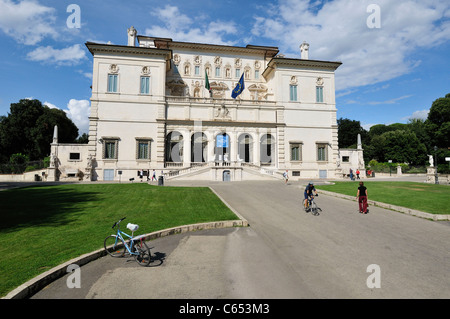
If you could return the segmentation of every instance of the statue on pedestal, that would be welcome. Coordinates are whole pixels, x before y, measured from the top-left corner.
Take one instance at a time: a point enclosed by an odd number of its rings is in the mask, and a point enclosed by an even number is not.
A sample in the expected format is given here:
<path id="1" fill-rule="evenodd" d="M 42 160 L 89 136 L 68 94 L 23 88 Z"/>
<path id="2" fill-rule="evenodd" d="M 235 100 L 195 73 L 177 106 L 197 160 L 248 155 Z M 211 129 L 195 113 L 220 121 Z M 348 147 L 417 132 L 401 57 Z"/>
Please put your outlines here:
<path id="1" fill-rule="evenodd" d="M 429 159 L 429 161 L 430 167 L 434 167 L 434 160 L 432 155 L 428 155 Z"/>

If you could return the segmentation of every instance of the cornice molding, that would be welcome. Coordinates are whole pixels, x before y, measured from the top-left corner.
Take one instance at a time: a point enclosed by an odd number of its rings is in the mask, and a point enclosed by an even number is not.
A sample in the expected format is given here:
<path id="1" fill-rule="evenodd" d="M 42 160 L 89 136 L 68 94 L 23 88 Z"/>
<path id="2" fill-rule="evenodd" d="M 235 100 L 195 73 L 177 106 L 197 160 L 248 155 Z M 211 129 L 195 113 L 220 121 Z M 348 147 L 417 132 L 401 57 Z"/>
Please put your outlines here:
<path id="1" fill-rule="evenodd" d="M 85 44 L 88 49 L 93 56 L 97 53 L 112 53 L 129 54 L 151 56 L 165 56 L 167 60 L 172 58 L 172 51 L 167 49 L 150 48 L 144 47 L 126 46 L 120 45 L 102 44 L 90 42 L 86 42 Z"/>
<path id="2" fill-rule="evenodd" d="M 343 62 L 322 61 L 318 60 L 300 59 L 288 58 L 283 58 L 275 57 L 270 60 L 267 67 L 264 71 L 262 75 L 266 78 L 271 72 L 271 71 L 278 67 L 289 66 L 293 66 L 299 68 L 304 68 L 319 69 L 335 71 Z"/>

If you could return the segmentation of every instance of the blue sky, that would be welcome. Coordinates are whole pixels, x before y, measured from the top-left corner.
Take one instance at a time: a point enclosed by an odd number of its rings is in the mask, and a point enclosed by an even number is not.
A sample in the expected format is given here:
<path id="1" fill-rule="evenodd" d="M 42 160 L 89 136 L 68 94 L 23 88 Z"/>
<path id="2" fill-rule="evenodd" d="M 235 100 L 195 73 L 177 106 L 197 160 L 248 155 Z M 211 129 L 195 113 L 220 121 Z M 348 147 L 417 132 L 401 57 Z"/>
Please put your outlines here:
<path id="1" fill-rule="evenodd" d="M 343 62 L 336 74 L 336 103 L 339 117 L 360 121 L 366 129 L 375 124 L 405 123 L 412 117 L 425 118 L 432 102 L 450 92 L 450 2 L 446 0 L 345 0 L 323 1 L 292 0 L 268 1 L 210 1 L 204 0 L 186 1 L 170 0 L 166 1 L 136 0 L 128 2 L 116 0 L 105 1 L 17 0 L 0 0 L 0 115 L 7 115 L 11 104 L 23 98 L 35 98 L 50 106 L 65 110 L 82 132 L 87 132 L 89 111 L 90 86 L 92 79 L 92 57 L 83 43 L 89 41 L 126 45 L 128 28 L 133 25 L 140 35 L 169 37 L 176 41 L 211 43 L 244 46 L 248 44 L 277 46 L 286 57 L 300 57 L 299 45 L 306 40 L 310 45 L 310 59 Z M 80 10 L 80 28 L 70 28 L 66 21 L 75 11 L 67 11 L 69 4 L 77 4 Z"/>

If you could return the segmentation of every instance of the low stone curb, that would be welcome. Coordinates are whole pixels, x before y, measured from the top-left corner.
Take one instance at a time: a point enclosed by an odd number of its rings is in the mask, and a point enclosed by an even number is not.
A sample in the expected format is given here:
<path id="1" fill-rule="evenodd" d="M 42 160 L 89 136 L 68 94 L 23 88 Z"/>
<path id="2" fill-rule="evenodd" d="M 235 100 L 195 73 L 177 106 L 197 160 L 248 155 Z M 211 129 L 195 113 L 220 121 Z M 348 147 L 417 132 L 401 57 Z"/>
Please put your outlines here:
<path id="1" fill-rule="evenodd" d="M 404 207 L 384 203 L 371 200 L 368 200 L 368 204 L 391 210 L 396 211 L 410 215 L 426 219 L 430 219 L 436 221 L 450 221 L 450 215 L 445 215 L 433 214 L 420 211 Z M 344 195 L 345 194 L 336 193 L 319 189 L 320 193 L 340 198 L 351 200 L 356 202 L 356 196 Z"/>
<path id="2" fill-rule="evenodd" d="M 26 299 L 33 295 L 55 280 L 67 274 L 67 269 L 69 265 L 75 264 L 80 267 L 107 254 L 103 248 L 81 256 L 59 265 L 46 272 L 41 274 L 18 287 L 1 299 Z M 145 240 L 151 240 L 177 234 L 202 230 L 233 227 L 245 227 L 249 225 L 245 219 L 240 220 L 222 221 L 194 224 L 175 227 L 154 232 L 144 235 Z"/>

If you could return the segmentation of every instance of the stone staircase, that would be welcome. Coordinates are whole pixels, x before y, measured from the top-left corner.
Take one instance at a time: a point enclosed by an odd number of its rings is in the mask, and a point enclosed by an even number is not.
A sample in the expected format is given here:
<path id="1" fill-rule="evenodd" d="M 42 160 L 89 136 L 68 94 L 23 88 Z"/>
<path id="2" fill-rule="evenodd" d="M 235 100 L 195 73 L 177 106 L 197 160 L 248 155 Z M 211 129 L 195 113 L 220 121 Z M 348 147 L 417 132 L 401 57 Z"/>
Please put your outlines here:
<path id="1" fill-rule="evenodd" d="M 196 163 L 188 167 L 177 167 L 175 166 L 167 168 L 168 172 L 164 173 L 164 178 L 167 180 L 172 180 L 195 179 L 195 176 L 199 176 L 202 175 L 202 179 L 221 181 L 220 174 L 216 173 L 218 172 L 229 171 L 240 172 L 240 175 L 234 174 L 235 178 L 232 180 L 243 180 L 266 179 L 272 179 L 283 180 L 283 172 L 276 168 L 268 166 L 259 166 L 251 163 L 235 162 L 210 162 L 206 163 Z M 210 172 L 215 170 L 216 172 Z"/>

